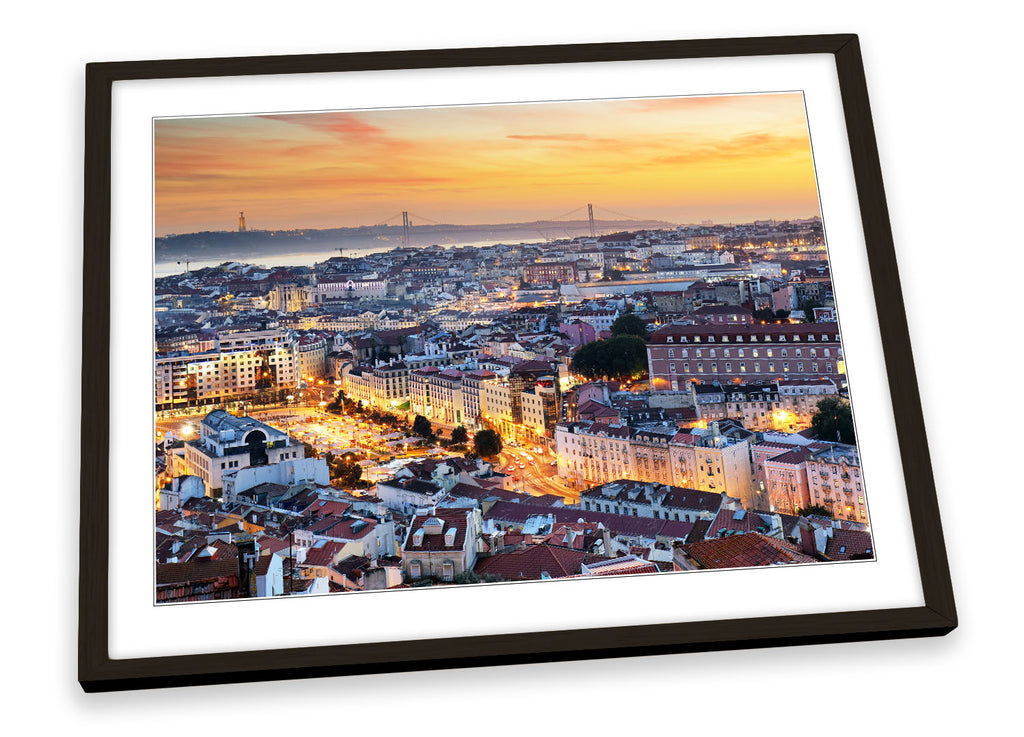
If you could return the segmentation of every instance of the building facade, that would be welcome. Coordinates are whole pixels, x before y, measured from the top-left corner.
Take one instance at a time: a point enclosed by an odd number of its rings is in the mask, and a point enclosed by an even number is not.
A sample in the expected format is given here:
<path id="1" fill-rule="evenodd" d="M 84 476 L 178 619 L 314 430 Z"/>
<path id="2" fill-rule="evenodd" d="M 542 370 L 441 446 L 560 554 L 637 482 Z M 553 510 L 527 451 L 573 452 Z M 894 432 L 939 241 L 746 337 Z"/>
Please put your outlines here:
<path id="1" fill-rule="evenodd" d="M 768 382 L 792 379 L 829 379 L 838 385 L 843 381 L 845 372 L 838 327 L 835 323 L 814 324 L 730 325 L 668 325 L 657 330 L 650 338 L 647 348 L 651 384 L 654 391 L 678 390 L 693 381 L 720 383 Z"/>

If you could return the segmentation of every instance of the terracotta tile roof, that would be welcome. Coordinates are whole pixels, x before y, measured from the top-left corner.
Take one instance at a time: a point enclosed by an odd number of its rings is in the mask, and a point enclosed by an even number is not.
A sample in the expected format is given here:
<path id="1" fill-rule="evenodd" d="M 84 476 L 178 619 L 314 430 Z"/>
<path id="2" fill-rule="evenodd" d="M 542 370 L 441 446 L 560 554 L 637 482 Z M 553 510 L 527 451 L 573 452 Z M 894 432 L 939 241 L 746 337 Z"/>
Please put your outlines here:
<path id="1" fill-rule="evenodd" d="M 742 568 L 782 564 L 814 563 L 815 559 L 800 552 L 794 545 L 755 533 L 706 540 L 683 545 L 682 550 L 693 563 L 704 569 Z"/>
<path id="2" fill-rule="evenodd" d="M 735 532 L 758 532 L 760 528 L 768 528 L 769 526 L 761 516 L 754 513 L 743 510 L 722 509 L 711 523 L 707 534 L 711 537 L 718 537 L 721 530 L 731 530 Z"/>
<path id="3" fill-rule="evenodd" d="M 503 553 L 478 560 L 474 569 L 477 574 L 497 576 L 503 580 L 508 581 L 539 580 L 546 575 L 552 578 L 562 578 L 579 574 L 581 564 L 585 561 L 598 561 L 604 558 L 587 554 L 581 551 L 540 544 L 507 553 Z"/>
<path id="4" fill-rule="evenodd" d="M 239 562 L 237 557 L 222 559 L 198 558 L 182 563 L 173 563 L 157 564 L 156 569 L 156 585 L 163 585 L 185 583 L 190 583 L 220 578 L 237 577 L 239 573 Z"/>
<path id="5" fill-rule="evenodd" d="M 834 529 L 832 536 L 827 542 L 824 555 L 831 560 L 849 560 L 855 557 L 859 559 L 874 558 L 872 539 L 870 533 L 865 531 Z"/>
<path id="6" fill-rule="evenodd" d="M 336 557 L 345 546 L 342 542 L 328 541 L 309 549 L 306 554 L 304 565 L 313 566 L 329 566 L 333 564 Z"/>
<path id="7" fill-rule="evenodd" d="M 371 563 L 370 559 L 362 556 L 348 556 L 332 566 L 333 570 L 343 575 L 349 576 L 355 572 L 369 567 Z"/>
<path id="8" fill-rule="evenodd" d="M 265 535 L 256 539 L 261 551 L 267 550 L 271 553 L 275 553 L 281 550 L 287 550 L 289 547 L 289 540 Z"/>
<path id="9" fill-rule="evenodd" d="M 254 575 L 259 576 L 264 576 L 268 574 L 273 557 L 272 553 L 265 551 L 261 551 L 261 553 L 254 568 Z"/>
<path id="10" fill-rule="evenodd" d="M 632 555 L 622 557 L 593 563 L 587 565 L 588 572 L 584 575 L 599 576 L 656 573 L 660 571 L 655 564 Z"/>
<path id="11" fill-rule="evenodd" d="M 808 459 L 812 455 L 813 451 L 811 446 L 802 446 L 789 450 L 777 456 L 766 459 L 764 463 L 777 463 L 795 466 L 799 466 L 806 463 Z"/>
<path id="12" fill-rule="evenodd" d="M 403 547 L 403 552 L 436 551 L 457 551 L 462 549 L 466 541 L 468 522 L 468 515 L 473 513 L 465 510 L 449 509 L 438 509 L 434 514 L 424 515 L 417 515 L 409 522 L 407 538 Z M 414 541 L 417 531 L 426 528 L 431 528 L 440 530 L 435 534 L 423 534 L 421 543 L 417 545 Z M 446 533 L 450 528 L 456 530 L 452 545 L 445 545 Z M 432 523 L 431 520 L 438 520 L 440 524 Z"/>

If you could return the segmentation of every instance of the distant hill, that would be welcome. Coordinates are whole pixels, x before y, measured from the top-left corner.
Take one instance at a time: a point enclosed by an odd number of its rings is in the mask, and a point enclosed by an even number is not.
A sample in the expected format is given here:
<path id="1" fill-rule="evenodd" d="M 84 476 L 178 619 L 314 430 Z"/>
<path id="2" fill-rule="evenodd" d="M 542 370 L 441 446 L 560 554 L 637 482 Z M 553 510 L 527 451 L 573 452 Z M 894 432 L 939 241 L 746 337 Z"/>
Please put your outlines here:
<path id="1" fill-rule="evenodd" d="M 233 231 L 211 231 L 163 236 L 155 239 L 156 262 L 171 262 L 185 259 L 208 260 L 241 260 L 286 253 L 323 251 L 326 256 L 340 247 L 347 251 L 383 250 L 402 246 L 402 226 L 377 225 L 348 228 L 237 232 Z M 542 221 L 485 225 L 415 225 L 410 228 L 410 246 L 442 245 L 447 246 L 480 242 L 503 243 L 538 242 L 589 235 L 589 220 L 571 221 Z M 594 221 L 598 235 L 629 230 L 672 228 L 674 224 L 662 221 Z"/>

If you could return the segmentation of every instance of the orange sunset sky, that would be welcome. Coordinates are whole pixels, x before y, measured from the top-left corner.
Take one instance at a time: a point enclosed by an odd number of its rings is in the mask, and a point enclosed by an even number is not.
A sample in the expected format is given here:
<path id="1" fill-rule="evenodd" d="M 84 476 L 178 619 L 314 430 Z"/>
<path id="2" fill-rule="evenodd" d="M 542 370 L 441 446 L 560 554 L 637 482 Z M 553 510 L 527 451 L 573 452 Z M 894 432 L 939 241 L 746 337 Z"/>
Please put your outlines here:
<path id="1" fill-rule="evenodd" d="M 156 120 L 155 127 L 156 234 L 236 229 L 238 212 L 244 210 L 249 229 L 325 228 L 376 224 L 406 210 L 438 222 L 462 224 L 521 222 L 553 218 L 591 202 L 600 217 L 610 217 L 603 209 L 676 223 L 810 217 L 820 214 L 802 94 L 798 93 L 498 105 Z"/>

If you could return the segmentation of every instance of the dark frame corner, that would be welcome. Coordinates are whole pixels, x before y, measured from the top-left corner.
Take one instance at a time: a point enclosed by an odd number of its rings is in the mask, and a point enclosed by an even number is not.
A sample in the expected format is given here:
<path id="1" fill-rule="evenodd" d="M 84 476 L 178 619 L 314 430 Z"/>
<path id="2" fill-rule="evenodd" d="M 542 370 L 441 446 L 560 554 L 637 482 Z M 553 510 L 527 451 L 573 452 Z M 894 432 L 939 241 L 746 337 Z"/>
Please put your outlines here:
<path id="1" fill-rule="evenodd" d="M 86 66 L 82 417 L 91 430 L 82 433 L 79 605 L 79 683 L 87 692 L 539 662 L 944 635 L 958 623 L 879 162 L 858 38 L 852 34 L 825 35 L 284 56 L 97 63 Z M 109 422 L 94 422 L 93 417 L 109 417 L 111 162 L 111 104 L 113 83 L 120 80 L 586 62 L 749 56 L 822 53 L 835 56 L 876 303 L 888 318 L 879 325 L 897 424 L 925 606 L 912 608 L 491 636 L 117 660 L 108 656 L 108 527 Z"/>

